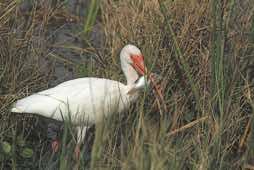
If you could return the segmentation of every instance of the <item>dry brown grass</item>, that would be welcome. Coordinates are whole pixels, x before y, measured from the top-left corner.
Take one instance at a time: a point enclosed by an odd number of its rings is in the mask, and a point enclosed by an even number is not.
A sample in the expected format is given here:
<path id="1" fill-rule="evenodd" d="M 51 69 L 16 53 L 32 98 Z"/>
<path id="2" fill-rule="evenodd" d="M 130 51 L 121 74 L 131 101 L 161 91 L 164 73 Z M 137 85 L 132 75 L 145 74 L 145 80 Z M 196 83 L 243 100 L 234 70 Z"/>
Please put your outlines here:
<path id="1" fill-rule="evenodd" d="M 130 43 L 139 46 L 144 54 L 146 62 L 150 71 L 158 73 L 162 78 L 165 85 L 164 92 L 168 112 L 159 115 L 159 110 L 154 104 L 154 97 L 149 93 L 144 95 L 137 104 L 124 115 L 113 117 L 96 129 L 91 161 L 94 168 L 103 169 L 201 169 L 233 169 L 250 168 L 253 164 L 252 138 L 253 124 L 251 120 L 253 109 L 253 87 L 251 83 L 253 70 L 249 66 L 253 61 L 254 42 L 250 39 L 254 6 L 254 2 L 250 0 L 236 0 L 231 11 L 230 1 L 223 1 L 223 14 L 225 33 L 224 59 L 225 65 L 225 105 L 222 120 L 218 120 L 215 116 L 219 109 L 213 105 L 215 97 L 211 95 L 212 55 L 211 45 L 213 31 L 212 26 L 212 0 L 194 0 L 190 1 L 180 0 L 160 2 L 166 6 L 166 12 L 163 13 L 158 0 L 142 0 L 138 1 L 130 0 L 121 1 L 111 0 L 103 0 L 100 5 L 100 24 L 105 37 L 104 46 L 96 50 L 91 46 L 75 48 L 76 52 L 95 56 L 95 60 L 86 60 L 77 66 L 81 75 L 104 77 L 124 81 L 124 77 L 121 73 L 119 62 L 119 51 L 125 44 Z M 31 13 L 26 14 L 30 20 L 24 20 L 25 16 L 21 16 L 15 2 L 9 3 L 0 3 L 0 89 L 0 124 L 0 141 L 13 141 L 12 126 L 16 121 L 6 121 L 10 116 L 8 109 L 10 105 L 15 99 L 46 88 L 50 78 L 50 72 L 45 73 L 45 69 L 40 65 L 44 60 L 53 44 L 47 45 L 45 36 L 50 25 L 58 20 L 74 20 L 78 22 L 83 21 L 80 18 L 68 15 L 65 10 L 62 15 L 61 5 L 56 9 L 46 3 L 40 8 L 34 8 Z M 52 161 L 48 161 L 47 154 L 39 140 L 35 140 L 36 144 L 40 143 L 40 147 L 35 147 L 37 154 L 34 161 L 53 163 Z M 0 157 L 0 161 L 13 162 L 14 158 L 10 156 Z M 166 23 L 169 19 L 174 34 L 169 31 Z M 25 130 L 32 122 L 28 121 L 24 124 Z M 190 70 L 183 67 L 183 61 L 187 64 Z M 34 141 L 28 137 L 28 143 L 30 144 Z M 197 88 L 197 94 L 194 94 L 193 87 Z M 39 157 L 40 152 L 44 152 L 44 156 Z M 73 167 L 71 162 L 67 167 Z M 9 167 L 14 164 L 6 163 Z M 31 161 L 24 159 L 25 163 Z M 188 77 L 189 72 L 192 82 Z"/>
<path id="2" fill-rule="evenodd" d="M 206 157 L 213 152 L 208 151 L 214 147 L 224 148 L 221 152 L 226 155 L 236 153 L 234 151 L 242 133 L 249 115 L 243 112 L 241 103 L 242 99 L 243 88 L 242 83 L 243 79 L 238 76 L 246 72 L 246 66 L 250 61 L 250 55 L 245 52 L 253 48 L 253 44 L 250 44 L 251 17 L 253 12 L 253 2 L 249 1 L 242 2 L 236 1 L 232 12 L 230 8 L 230 3 L 225 1 L 223 5 L 224 10 L 225 30 L 225 41 L 226 85 L 226 106 L 222 126 L 214 119 L 213 114 L 217 111 L 213 109 L 211 104 L 213 100 L 210 92 L 211 70 L 211 35 L 212 31 L 211 16 L 211 1 L 184 1 L 180 0 L 176 1 L 164 1 L 167 11 L 166 16 L 171 19 L 170 23 L 174 31 L 175 37 L 184 59 L 190 67 L 194 83 L 198 90 L 199 101 L 195 101 L 194 95 L 190 87 L 191 85 L 187 78 L 181 62 L 176 53 L 176 47 L 173 41 L 172 35 L 167 31 L 164 17 L 157 0 L 143 1 L 112 1 L 108 0 L 103 2 L 101 6 L 102 10 L 102 17 L 106 38 L 105 46 L 109 49 L 113 61 L 117 62 L 116 58 L 119 48 L 127 43 L 133 43 L 138 44 L 145 53 L 146 61 L 151 67 L 151 70 L 156 72 L 163 76 L 167 84 L 165 91 L 165 97 L 168 105 L 169 113 L 164 113 L 166 117 L 171 117 L 168 130 L 177 128 L 202 116 L 210 116 L 209 120 L 195 128 L 184 133 L 186 136 L 181 136 L 172 137 L 169 141 L 174 141 L 180 138 L 184 141 L 190 137 L 201 145 L 201 154 Z M 197 167 L 209 167 L 214 166 L 211 159 L 207 159 L 202 160 Z M 219 146 L 213 145 L 214 139 L 219 134 L 222 138 L 222 142 Z M 200 110 L 195 109 L 196 102 L 200 102 Z M 212 155 L 213 159 L 219 159 L 219 157 Z M 228 156 L 226 159 L 231 160 L 233 156 Z M 223 128 L 222 132 L 218 132 L 218 128 Z M 152 124 L 144 123 L 149 128 Z M 152 144 L 158 145 L 157 141 Z"/>

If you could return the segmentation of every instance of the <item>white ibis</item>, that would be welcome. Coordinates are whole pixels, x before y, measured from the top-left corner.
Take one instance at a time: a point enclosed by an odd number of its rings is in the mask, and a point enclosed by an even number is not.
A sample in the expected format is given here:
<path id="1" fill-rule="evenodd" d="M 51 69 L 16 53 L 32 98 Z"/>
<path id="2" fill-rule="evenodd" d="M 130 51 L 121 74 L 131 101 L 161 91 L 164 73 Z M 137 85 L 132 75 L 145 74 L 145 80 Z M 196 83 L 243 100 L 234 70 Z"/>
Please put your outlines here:
<path id="1" fill-rule="evenodd" d="M 19 100 L 14 105 L 10 112 L 23 113 L 29 113 L 41 115 L 47 117 L 61 121 L 70 119 L 73 124 L 77 126 L 77 145 L 75 149 L 76 154 L 79 154 L 80 148 L 79 150 L 80 145 L 84 138 L 86 130 L 90 125 L 100 122 L 103 118 L 115 113 L 120 113 L 129 107 L 131 103 L 137 100 L 138 94 L 142 88 L 146 86 L 145 79 L 146 69 L 143 56 L 138 48 L 133 45 L 126 45 L 121 51 L 120 55 L 121 65 L 122 69 L 127 80 L 127 85 L 117 81 L 101 78 L 88 77 L 76 79 L 61 83 L 55 87 L 34 94 Z M 143 77 L 139 77 L 140 74 Z"/>

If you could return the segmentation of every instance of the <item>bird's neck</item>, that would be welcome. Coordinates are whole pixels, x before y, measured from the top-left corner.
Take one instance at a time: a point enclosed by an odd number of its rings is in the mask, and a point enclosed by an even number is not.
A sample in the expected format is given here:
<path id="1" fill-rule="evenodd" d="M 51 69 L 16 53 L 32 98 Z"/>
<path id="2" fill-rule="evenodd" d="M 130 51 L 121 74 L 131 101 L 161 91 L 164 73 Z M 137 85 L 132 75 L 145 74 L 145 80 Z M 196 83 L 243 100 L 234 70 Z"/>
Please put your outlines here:
<path id="1" fill-rule="evenodd" d="M 135 82 L 139 77 L 137 72 L 136 71 L 130 64 L 126 63 L 121 63 L 122 69 L 126 78 L 127 82 L 127 85 L 131 85 L 135 84 Z"/>

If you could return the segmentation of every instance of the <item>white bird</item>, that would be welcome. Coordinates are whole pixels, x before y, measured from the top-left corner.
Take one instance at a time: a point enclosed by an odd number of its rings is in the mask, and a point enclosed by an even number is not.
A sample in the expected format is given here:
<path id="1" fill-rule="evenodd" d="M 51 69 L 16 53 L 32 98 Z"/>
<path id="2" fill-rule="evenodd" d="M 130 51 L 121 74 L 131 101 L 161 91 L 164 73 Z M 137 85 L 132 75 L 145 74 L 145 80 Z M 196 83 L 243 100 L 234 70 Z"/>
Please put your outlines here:
<path id="1" fill-rule="evenodd" d="M 140 50 L 136 46 L 128 44 L 122 49 L 120 53 L 121 66 L 127 81 L 127 85 L 117 81 L 101 78 L 88 77 L 76 79 L 61 83 L 55 87 L 34 94 L 19 100 L 14 105 L 10 112 L 23 113 L 29 113 L 41 115 L 47 117 L 61 121 L 66 120 L 71 120 L 72 123 L 77 126 L 77 145 L 74 152 L 79 155 L 80 148 L 79 148 L 85 136 L 86 129 L 93 124 L 99 123 L 105 117 L 109 116 L 114 113 L 118 113 L 122 112 L 129 107 L 131 103 L 137 100 L 140 90 L 146 86 L 145 76 L 146 72 L 146 68 L 144 64 L 144 59 Z M 140 74 L 142 77 L 138 78 Z"/>

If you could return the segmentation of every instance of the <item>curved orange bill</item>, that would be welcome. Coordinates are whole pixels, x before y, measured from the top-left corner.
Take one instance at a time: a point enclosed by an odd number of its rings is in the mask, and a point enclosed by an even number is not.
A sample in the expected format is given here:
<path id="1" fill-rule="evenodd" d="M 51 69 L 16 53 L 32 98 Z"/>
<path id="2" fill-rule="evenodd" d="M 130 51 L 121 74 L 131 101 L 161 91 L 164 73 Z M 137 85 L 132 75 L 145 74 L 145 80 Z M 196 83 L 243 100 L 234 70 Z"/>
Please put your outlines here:
<path id="1" fill-rule="evenodd" d="M 143 76 L 144 75 L 147 73 L 147 70 L 144 64 L 144 57 L 141 55 L 132 55 L 131 58 L 133 62 L 132 66 L 133 66 L 136 71 L 141 75 Z M 154 88 L 154 92 L 155 90 L 159 98 L 159 101 L 162 101 L 164 104 L 164 109 L 166 108 L 161 89 L 159 85 L 157 85 L 154 77 L 153 74 L 150 74 L 148 77 L 152 84 Z M 158 105 L 161 105 L 158 103 L 157 101 Z"/>
<path id="2" fill-rule="evenodd" d="M 132 65 L 137 72 L 141 75 L 143 75 L 141 76 L 145 75 L 146 71 L 146 68 L 144 64 L 144 57 L 141 55 L 131 55 L 131 59 L 133 63 Z"/>

